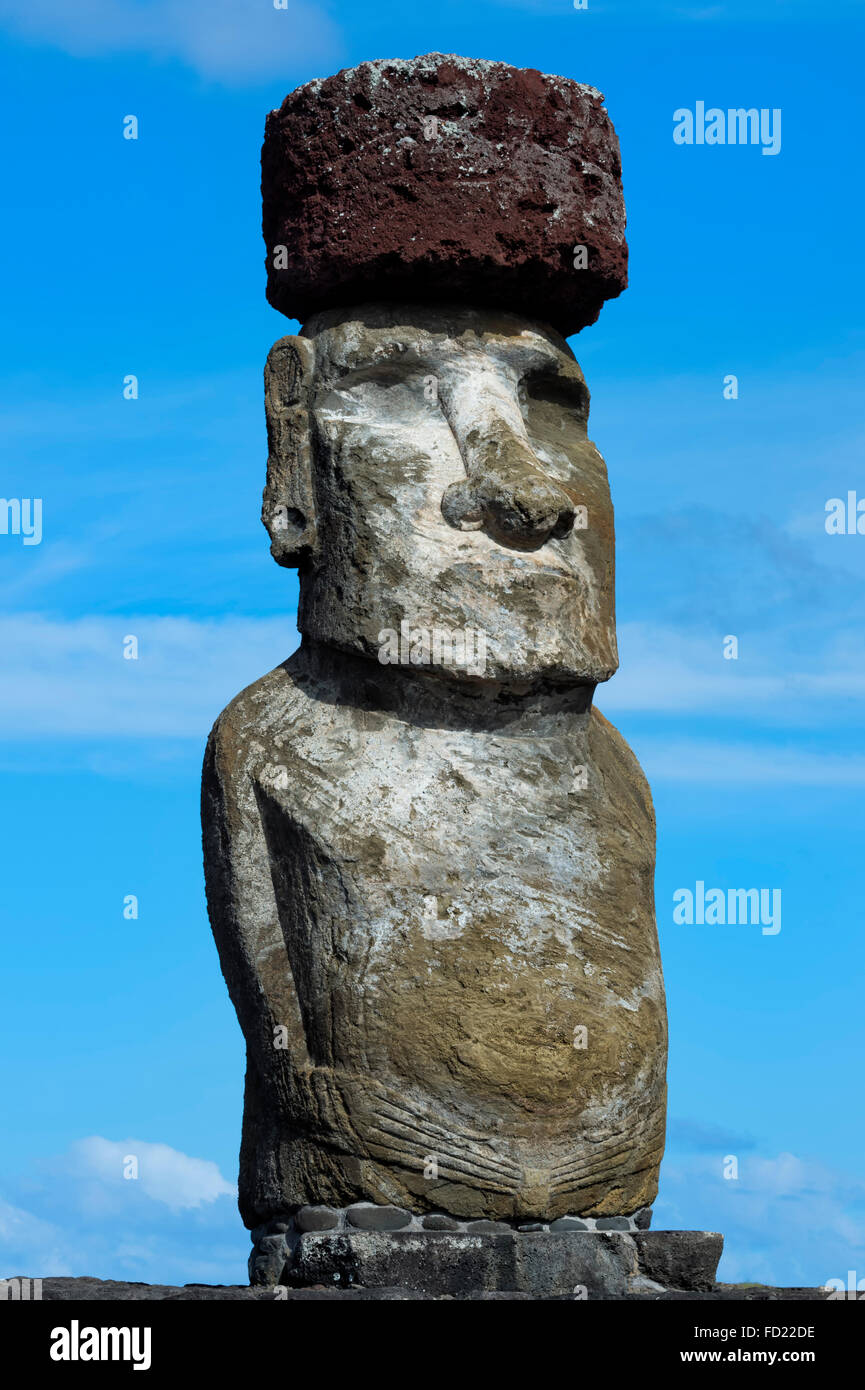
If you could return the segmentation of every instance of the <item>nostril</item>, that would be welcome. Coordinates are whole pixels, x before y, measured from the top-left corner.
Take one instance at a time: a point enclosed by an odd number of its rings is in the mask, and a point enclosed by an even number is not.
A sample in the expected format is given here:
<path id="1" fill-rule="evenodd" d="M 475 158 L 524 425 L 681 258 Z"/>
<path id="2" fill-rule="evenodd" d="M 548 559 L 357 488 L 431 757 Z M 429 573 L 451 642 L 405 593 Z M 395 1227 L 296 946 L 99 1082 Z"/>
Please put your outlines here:
<path id="1" fill-rule="evenodd" d="M 527 510 L 517 503 L 512 507 L 500 510 L 496 515 L 500 530 L 508 537 L 523 541 L 533 542 L 546 540 L 552 533 L 557 523 L 557 514 L 549 511 Z"/>
<path id="2" fill-rule="evenodd" d="M 511 506 L 505 509 L 512 512 L 517 531 L 521 529 L 533 537 L 554 535 L 558 537 L 566 535 L 574 524 L 575 512 L 569 499 L 556 488 L 538 478 L 527 478 L 511 491 Z"/>
<path id="3" fill-rule="evenodd" d="M 442 498 L 441 511 L 446 521 L 457 530 L 478 530 L 484 525 L 485 512 L 474 491 L 467 481 L 449 484 Z"/>
<path id="4" fill-rule="evenodd" d="M 549 538 L 564 538 L 573 529 L 576 508 L 565 494 L 541 478 L 522 476 L 515 485 L 508 485 L 502 480 L 485 479 L 482 485 L 467 479 L 449 485 L 442 497 L 441 510 L 446 521 L 456 529 L 464 531 L 486 528 L 493 535 L 506 543 L 535 545 L 542 544 Z"/>
<path id="5" fill-rule="evenodd" d="M 552 536 L 557 539 L 563 538 L 570 534 L 575 525 L 577 513 L 577 507 L 568 494 L 556 488 L 556 494 L 558 505 L 558 517 L 552 532 Z"/>

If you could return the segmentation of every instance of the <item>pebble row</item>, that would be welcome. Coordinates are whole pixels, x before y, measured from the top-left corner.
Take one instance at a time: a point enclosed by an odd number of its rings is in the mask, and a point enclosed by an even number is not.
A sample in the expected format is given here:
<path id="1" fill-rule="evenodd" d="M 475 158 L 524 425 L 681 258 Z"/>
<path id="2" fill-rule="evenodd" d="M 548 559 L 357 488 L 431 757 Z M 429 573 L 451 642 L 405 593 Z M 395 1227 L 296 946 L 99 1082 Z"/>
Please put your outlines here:
<path id="1" fill-rule="evenodd" d="M 369 1203 L 356 1203 L 344 1209 L 324 1205 L 309 1205 L 301 1207 L 291 1216 L 281 1221 L 272 1221 L 252 1230 L 252 1240 L 256 1245 L 265 1236 L 338 1231 L 441 1231 L 470 1234 L 565 1232 L 574 1231 L 615 1231 L 630 1232 L 649 1229 L 652 1215 L 651 1207 L 643 1207 L 631 1216 L 585 1217 L 565 1216 L 551 1222 L 529 1221 L 512 1223 L 499 1220 L 474 1220 L 462 1221 L 444 1213 L 417 1215 L 399 1207 Z"/>

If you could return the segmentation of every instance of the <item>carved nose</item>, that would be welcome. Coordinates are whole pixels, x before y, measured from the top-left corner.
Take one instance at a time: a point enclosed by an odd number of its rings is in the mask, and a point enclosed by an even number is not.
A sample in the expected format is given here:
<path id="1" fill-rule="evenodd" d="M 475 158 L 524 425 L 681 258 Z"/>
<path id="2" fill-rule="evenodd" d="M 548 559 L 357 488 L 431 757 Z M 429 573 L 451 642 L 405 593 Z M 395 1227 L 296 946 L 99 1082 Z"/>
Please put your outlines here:
<path id="1" fill-rule="evenodd" d="M 575 519 L 575 505 L 566 492 L 542 472 L 529 441 L 519 401 L 516 376 L 487 356 L 471 355 L 454 378 L 443 382 L 439 397 L 462 457 L 467 477 L 447 487 L 440 506 L 446 520 L 457 529 L 483 529 L 499 542 L 516 548 L 537 548 L 551 537 L 562 537 L 570 531 Z"/>
<path id="2" fill-rule="evenodd" d="M 478 431 L 470 431 L 464 442 L 463 455 L 469 472 L 466 478 L 450 485 L 443 495 L 441 509 L 446 520 L 457 529 L 485 529 L 496 539 L 512 546 L 536 548 L 551 538 L 566 536 L 574 524 L 575 508 L 569 496 L 537 469 L 531 449 L 521 438 L 510 430 L 505 422 L 497 422 L 497 428 L 480 439 Z"/>

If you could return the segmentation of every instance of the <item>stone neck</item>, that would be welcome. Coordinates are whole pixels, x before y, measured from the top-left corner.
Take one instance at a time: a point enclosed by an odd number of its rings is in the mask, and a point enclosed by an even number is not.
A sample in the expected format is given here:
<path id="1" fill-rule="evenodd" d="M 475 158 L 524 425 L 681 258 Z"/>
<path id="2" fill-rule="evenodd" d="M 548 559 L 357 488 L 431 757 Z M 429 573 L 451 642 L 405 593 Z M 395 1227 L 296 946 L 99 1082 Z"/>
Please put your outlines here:
<path id="1" fill-rule="evenodd" d="M 565 729 L 588 725 L 595 686 L 592 682 L 564 685 L 541 679 L 518 685 L 455 678 L 393 665 L 384 666 L 372 659 L 303 637 L 301 646 L 288 663 L 293 678 L 314 698 L 332 704 L 391 715 L 406 722 L 429 727 L 492 731 L 512 736 L 555 736 Z"/>

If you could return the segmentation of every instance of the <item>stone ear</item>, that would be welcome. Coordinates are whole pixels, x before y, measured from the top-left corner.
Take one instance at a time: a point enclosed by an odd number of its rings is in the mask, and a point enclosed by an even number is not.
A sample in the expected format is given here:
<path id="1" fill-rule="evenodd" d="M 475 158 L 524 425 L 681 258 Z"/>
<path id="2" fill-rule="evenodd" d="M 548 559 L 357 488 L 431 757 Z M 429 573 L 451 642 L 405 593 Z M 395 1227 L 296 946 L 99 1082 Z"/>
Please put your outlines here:
<path id="1" fill-rule="evenodd" d="M 262 521 L 271 537 L 271 553 L 278 564 L 290 567 L 302 565 L 315 551 L 317 533 L 312 468 L 311 428 L 309 402 L 315 359 L 314 345 L 306 338 L 290 335 L 277 340 L 269 352 L 264 371 L 268 448 L 267 479 L 263 494 Z"/>

